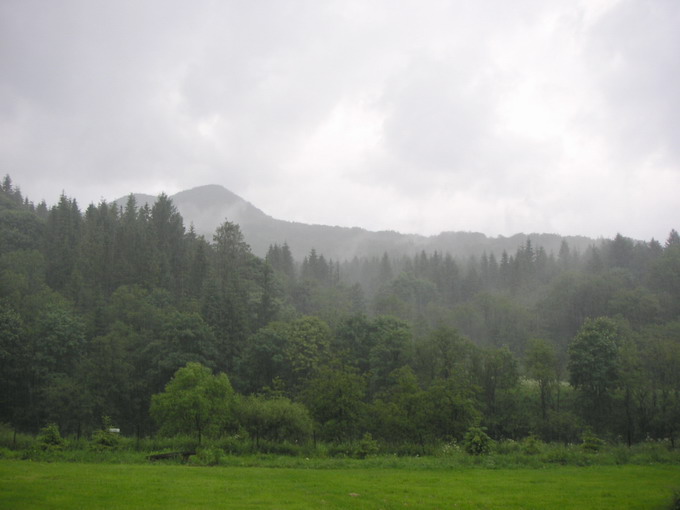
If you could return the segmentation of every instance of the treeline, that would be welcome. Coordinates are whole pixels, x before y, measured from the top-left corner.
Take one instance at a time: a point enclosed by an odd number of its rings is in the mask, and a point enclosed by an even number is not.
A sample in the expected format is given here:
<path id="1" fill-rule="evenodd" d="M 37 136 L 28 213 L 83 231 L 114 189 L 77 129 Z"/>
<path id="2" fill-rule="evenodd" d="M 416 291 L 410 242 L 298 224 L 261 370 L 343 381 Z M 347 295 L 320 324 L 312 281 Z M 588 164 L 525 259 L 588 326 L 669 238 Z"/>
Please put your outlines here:
<path id="1" fill-rule="evenodd" d="M 649 438 L 675 441 L 680 420 L 680 238 L 674 230 L 666 242 L 637 242 L 620 235 L 578 254 L 565 243 L 556 255 L 528 241 L 513 254 L 485 254 L 462 261 L 437 252 L 395 259 L 389 257 L 333 261 L 312 250 L 303 261 L 295 261 L 288 246 L 273 245 L 264 260 L 252 254 L 238 226 L 225 220 L 209 241 L 188 228 L 170 200 L 162 194 L 152 206 L 138 207 L 131 196 L 124 208 L 104 202 L 81 211 L 76 201 L 62 195 L 55 206 L 33 205 L 6 176 L 0 196 L 0 419 L 19 430 L 36 431 L 48 422 L 56 422 L 64 433 L 86 434 L 100 427 L 107 416 L 125 433 L 141 436 L 177 429 L 150 412 L 153 395 L 161 394 L 178 370 L 195 361 L 215 374 L 226 373 L 232 389 L 249 403 L 251 421 L 244 433 L 258 434 L 256 409 L 291 409 L 309 416 L 317 439 L 340 442 L 361 438 L 365 433 L 394 446 L 460 440 L 469 428 L 482 425 L 492 437 L 518 439 L 534 433 L 546 440 L 576 441 L 587 426 L 604 437 L 634 442 Z M 235 433 L 221 428 L 216 434 Z"/>

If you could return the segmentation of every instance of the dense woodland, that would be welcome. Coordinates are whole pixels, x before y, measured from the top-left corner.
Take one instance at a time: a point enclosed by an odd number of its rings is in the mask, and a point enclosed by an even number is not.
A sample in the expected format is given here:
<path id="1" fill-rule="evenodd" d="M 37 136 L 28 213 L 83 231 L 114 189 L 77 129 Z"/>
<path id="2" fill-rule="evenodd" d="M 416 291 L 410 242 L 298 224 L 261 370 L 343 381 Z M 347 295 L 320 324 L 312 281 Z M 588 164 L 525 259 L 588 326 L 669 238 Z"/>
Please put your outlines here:
<path id="1" fill-rule="evenodd" d="M 55 206 L 31 203 L 6 176 L 0 194 L 0 420 L 20 431 L 34 432 L 52 421 L 66 434 L 89 434 L 107 422 L 119 426 L 124 434 L 143 437 L 159 433 L 238 434 L 272 440 L 304 439 L 306 423 L 315 438 L 329 443 L 358 440 L 368 434 L 385 445 L 422 445 L 460 440 L 471 427 L 484 427 L 491 437 L 519 439 L 534 435 L 548 441 L 576 442 L 587 429 L 607 440 L 631 443 L 649 439 L 676 442 L 680 425 L 680 236 L 673 230 L 664 243 L 635 241 L 620 235 L 580 253 L 564 242 L 558 253 L 549 253 L 529 240 L 514 253 L 483 253 L 462 261 L 440 252 L 334 261 L 313 250 L 301 262 L 293 259 L 289 245 L 272 245 L 265 259 L 253 255 L 238 226 L 226 220 L 209 240 L 193 232 L 164 194 L 151 206 L 138 207 L 132 195 L 124 208 L 104 202 L 81 210 L 75 200 L 62 195 Z M 172 413 L 171 392 L 184 384 L 198 385 L 220 402 L 184 425 Z M 276 414 L 291 417 L 287 426 L 271 424 Z"/>

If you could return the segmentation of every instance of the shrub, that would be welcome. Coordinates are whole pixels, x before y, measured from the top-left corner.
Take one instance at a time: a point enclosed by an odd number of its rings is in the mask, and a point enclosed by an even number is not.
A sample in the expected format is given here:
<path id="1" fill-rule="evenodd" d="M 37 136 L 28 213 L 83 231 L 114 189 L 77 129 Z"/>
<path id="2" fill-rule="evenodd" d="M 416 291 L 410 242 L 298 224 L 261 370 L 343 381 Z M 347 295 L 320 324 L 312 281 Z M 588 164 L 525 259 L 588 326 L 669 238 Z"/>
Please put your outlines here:
<path id="1" fill-rule="evenodd" d="M 198 450 L 197 454 L 190 457 L 190 463 L 195 465 L 204 466 L 214 466 L 219 465 L 221 458 L 224 452 L 218 448 L 202 448 Z"/>
<path id="2" fill-rule="evenodd" d="M 90 449 L 97 451 L 106 451 L 116 449 L 120 444 L 120 440 L 119 435 L 108 430 L 98 430 L 92 434 L 92 438 L 90 444 Z"/>
<path id="3" fill-rule="evenodd" d="M 55 423 L 51 423 L 41 429 L 37 437 L 38 444 L 40 449 L 48 451 L 59 450 L 63 449 L 65 442 L 60 433 L 59 428 Z"/>
<path id="4" fill-rule="evenodd" d="M 352 446 L 348 443 L 332 443 L 328 445 L 327 452 L 330 457 L 351 457 L 353 452 Z"/>
<path id="5" fill-rule="evenodd" d="M 621 445 L 618 445 L 610 450 L 612 456 L 616 464 L 619 465 L 627 464 L 629 461 L 631 456 L 631 452 L 629 447 Z"/>
<path id="6" fill-rule="evenodd" d="M 522 452 L 529 455 L 535 455 L 541 453 L 543 450 L 545 445 L 538 437 L 534 435 L 530 435 L 522 441 Z"/>
<path id="7" fill-rule="evenodd" d="M 522 452 L 522 443 L 511 439 L 504 439 L 506 440 L 499 441 L 495 444 L 494 453 L 502 455 L 516 455 Z"/>
<path id="8" fill-rule="evenodd" d="M 460 453 L 461 450 L 459 445 L 454 441 L 448 442 L 442 444 L 438 450 L 436 455 L 447 456 L 452 456 Z"/>
<path id="9" fill-rule="evenodd" d="M 605 445 L 604 441 L 595 435 L 592 430 L 588 429 L 582 434 L 582 441 L 581 448 L 585 451 L 591 453 L 596 453 Z"/>
<path id="10" fill-rule="evenodd" d="M 21 458 L 20 452 L 16 452 L 4 447 L 0 447 L 0 459 L 12 459 Z"/>
<path id="11" fill-rule="evenodd" d="M 93 433 L 90 444 L 90 449 L 97 451 L 104 451 L 116 449 L 120 444 L 120 437 L 118 433 L 112 431 L 113 426 L 109 418 L 104 416 L 104 428 Z"/>
<path id="12" fill-rule="evenodd" d="M 464 448 L 467 453 L 473 455 L 484 455 L 490 453 L 493 441 L 485 432 L 485 428 L 477 427 L 470 427 L 466 433 L 464 439 Z"/>
<path id="13" fill-rule="evenodd" d="M 378 442 L 371 437 L 373 436 L 369 433 L 365 433 L 363 437 L 360 441 L 357 447 L 355 454 L 357 458 L 363 459 L 370 455 L 376 455 L 379 449 Z"/>

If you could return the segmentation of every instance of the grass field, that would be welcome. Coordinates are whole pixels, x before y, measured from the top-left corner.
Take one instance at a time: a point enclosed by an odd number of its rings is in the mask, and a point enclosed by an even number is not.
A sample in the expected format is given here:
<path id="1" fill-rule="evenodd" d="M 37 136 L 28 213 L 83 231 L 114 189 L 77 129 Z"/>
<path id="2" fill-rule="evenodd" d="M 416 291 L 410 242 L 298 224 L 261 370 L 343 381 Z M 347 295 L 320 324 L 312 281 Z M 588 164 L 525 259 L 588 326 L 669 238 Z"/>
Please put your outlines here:
<path id="1" fill-rule="evenodd" d="M 542 469 L 488 469 L 470 468 L 457 470 L 431 469 L 426 470 L 369 468 L 335 469 L 307 469 L 244 467 L 195 467 L 176 465 L 82 464 L 0 460 L 0 509 L 63 509 L 78 508 L 99 509 L 155 508 L 162 509 L 234 508 L 255 509 L 301 509 L 316 508 L 339 509 L 453 508 L 460 509 L 656 509 L 668 508 L 673 492 L 680 487 L 680 467 L 664 465 L 640 466 L 599 466 L 581 467 L 565 466 Z"/>

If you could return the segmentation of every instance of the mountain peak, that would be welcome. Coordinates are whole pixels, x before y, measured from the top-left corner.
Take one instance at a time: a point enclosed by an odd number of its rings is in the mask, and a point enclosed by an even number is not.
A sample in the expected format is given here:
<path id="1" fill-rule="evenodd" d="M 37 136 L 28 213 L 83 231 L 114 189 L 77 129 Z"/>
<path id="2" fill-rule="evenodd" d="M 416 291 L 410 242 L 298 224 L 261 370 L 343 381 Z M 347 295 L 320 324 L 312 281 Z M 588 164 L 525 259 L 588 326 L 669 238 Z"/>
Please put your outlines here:
<path id="1" fill-rule="evenodd" d="M 504 251 L 513 252 L 530 237 L 535 246 L 541 246 L 548 252 L 557 253 L 562 239 L 566 239 L 575 250 L 582 251 L 596 241 L 583 237 L 567 237 L 545 234 L 518 235 L 507 238 L 490 238 L 483 234 L 470 232 L 446 232 L 430 237 L 412 234 L 403 234 L 392 231 L 372 232 L 358 227 L 350 228 L 306 224 L 275 219 L 242 198 L 221 185 L 209 184 L 179 192 L 169 197 L 184 219 L 186 225 L 193 224 L 195 231 L 211 240 L 216 229 L 226 220 L 239 225 L 246 241 L 251 247 L 254 254 L 263 257 L 271 245 L 287 243 L 295 259 L 302 260 L 314 247 L 318 253 L 334 260 L 351 260 L 354 256 L 379 257 L 386 252 L 392 256 L 411 255 L 423 250 L 431 252 L 448 253 L 455 257 L 479 256 L 484 252 L 499 256 Z M 153 203 L 153 197 L 146 195 L 135 195 L 140 206 Z M 115 202 L 124 206 L 127 199 L 121 198 Z"/>

